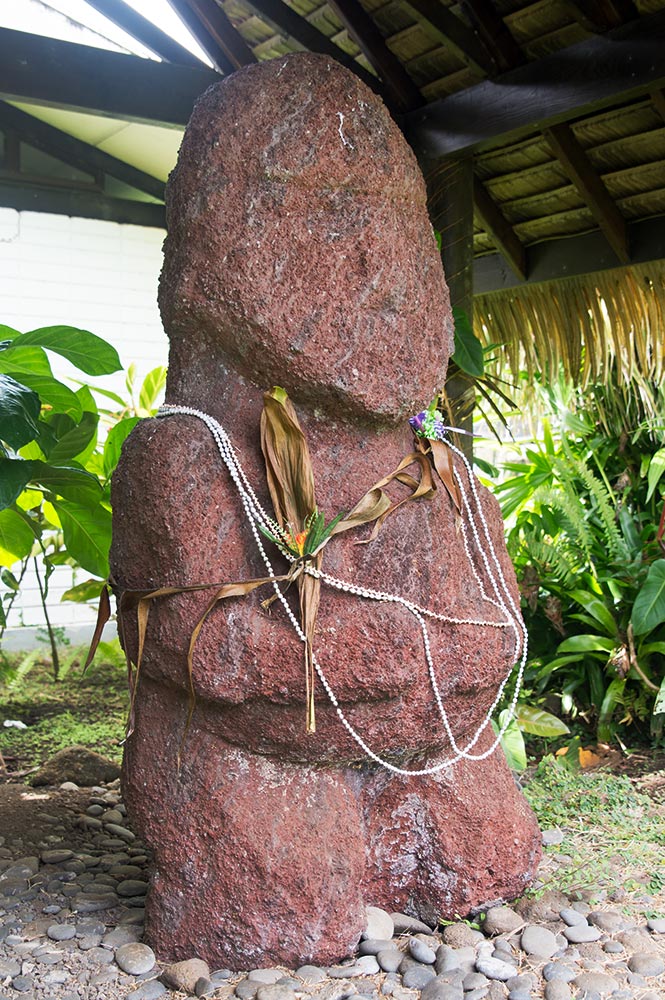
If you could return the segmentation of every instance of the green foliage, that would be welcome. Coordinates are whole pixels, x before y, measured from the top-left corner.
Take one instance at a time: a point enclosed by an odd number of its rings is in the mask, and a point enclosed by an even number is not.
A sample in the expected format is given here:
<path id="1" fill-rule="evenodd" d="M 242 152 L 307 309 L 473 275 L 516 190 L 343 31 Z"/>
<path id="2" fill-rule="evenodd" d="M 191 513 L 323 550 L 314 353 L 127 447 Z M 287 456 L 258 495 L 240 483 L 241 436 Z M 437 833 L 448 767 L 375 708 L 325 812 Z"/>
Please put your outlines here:
<path id="1" fill-rule="evenodd" d="M 156 368 L 147 375 L 140 387 L 135 386 L 135 369 L 130 367 L 126 381 L 129 403 L 111 391 L 78 382 L 71 387 L 54 378 L 48 352 L 62 356 L 86 376 L 99 376 L 114 373 L 122 367 L 115 348 L 91 332 L 63 325 L 42 328 L 23 334 L 5 326 L 0 327 L 0 440 L 0 563 L 4 588 L 0 602 L 0 636 L 6 624 L 7 614 L 20 591 L 22 577 L 29 560 L 36 572 L 50 639 L 54 673 L 57 677 L 60 665 L 56 637 L 48 616 L 48 581 L 56 565 L 65 563 L 83 569 L 97 578 L 96 585 L 88 581 L 68 591 L 68 600 L 89 600 L 108 575 L 108 553 L 111 539 L 110 478 L 116 466 L 123 442 L 140 417 L 152 414 L 165 380 L 165 368 Z M 115 404 L 113 410 L 98 405 L 94 394 Z"/>
<path id="2" fill-rule="evenodd" d="M 542 390 L 542 397 L 549 405 L 549 416 L 543 419 L 540 438 L 524 447 L 521 461 L 505 463 L 509 477 L 495 488 L 505 516 L 510 519 L 508 547 L 518 574 L 530 641 L 530 657 L 525 676 L 525 698 L 539 706 L 560 704 L 561 712 L 603 741 L 628 739 L 628 733 L 661 739 L 665 717 L 665 562 L 657 534 L 664 481 L 660 467 L 661 447 L 652 425 L 637 427 L 629 437 L 622 426 L 615 437 L 607 429 L 609 406 L 604 406 L 602 427 L 594 410 L 569 386 L 561 382 Z"/>

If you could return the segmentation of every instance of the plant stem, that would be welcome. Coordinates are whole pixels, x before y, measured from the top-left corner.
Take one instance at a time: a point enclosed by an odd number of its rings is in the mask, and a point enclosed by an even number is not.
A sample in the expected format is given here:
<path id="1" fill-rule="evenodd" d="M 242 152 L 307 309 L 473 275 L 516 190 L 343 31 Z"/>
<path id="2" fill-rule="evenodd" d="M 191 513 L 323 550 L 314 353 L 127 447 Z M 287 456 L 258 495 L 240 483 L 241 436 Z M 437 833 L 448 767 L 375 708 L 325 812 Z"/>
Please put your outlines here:
<path id="1" fill-rule="evenodd" d="M 55 637 L 48 613 L 46 599 L 46 591 L 41 580 L 37 558 L 34 556 L 33 561 L 40 594 L 40 598 L 51 648 L 52 658 L 53 677 L 55 682 L 59 680 L 60 664 Z"/>

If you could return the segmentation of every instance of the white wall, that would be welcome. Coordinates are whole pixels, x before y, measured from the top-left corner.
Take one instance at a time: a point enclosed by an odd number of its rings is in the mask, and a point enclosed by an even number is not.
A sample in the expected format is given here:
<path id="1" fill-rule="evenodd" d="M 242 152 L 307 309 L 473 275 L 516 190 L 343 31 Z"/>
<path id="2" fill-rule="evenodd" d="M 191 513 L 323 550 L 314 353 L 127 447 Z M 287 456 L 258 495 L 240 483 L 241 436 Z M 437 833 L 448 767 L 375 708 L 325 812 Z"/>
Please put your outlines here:
<path id="1" fill-rule="evenodd" d="M 159 364 L 166 364 L 168 347 L 157 307 L 157 285 L 162 259 L 164 230 L 0 208 L 0 322 L 24 332 L 43 326 L 59 324 L 78 326 L 101 336 L 115 346 L 125 367 L 134 362 L 142 375 Z M 49 607 L 53 624 L 67 626 L 92 623 L 93 611 L 69 602 L 59 603 L 60 594 L 72 585 L 72 571 L 61 567 L 51 579 Z M 21 605 L 15 604 L 10 619 L 10 626 L 38 626 L 44 624 L 35 579 L 26 585 Z M 126 396 L 123 375 L 88 380 Z M 53 371 L 60 378 L 73 370 L 66 363 L 51 355 Z M 78 583 L 89 575 L 81 571 Z"/>

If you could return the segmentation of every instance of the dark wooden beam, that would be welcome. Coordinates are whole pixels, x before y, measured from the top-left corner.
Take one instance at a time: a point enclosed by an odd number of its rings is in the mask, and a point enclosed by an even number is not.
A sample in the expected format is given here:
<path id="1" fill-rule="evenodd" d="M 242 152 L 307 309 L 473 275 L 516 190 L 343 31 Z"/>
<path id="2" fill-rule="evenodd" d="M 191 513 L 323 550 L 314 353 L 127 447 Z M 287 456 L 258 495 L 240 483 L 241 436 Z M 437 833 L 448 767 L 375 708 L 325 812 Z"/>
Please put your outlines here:
<path id="1" fill-rule="evenodd" d="M 649 95 L 652 103 L 665 123 L 665 90 L 660 89 L 658 90 L 651 91 Z"/>
<path id="2" fill-rule="evenodd" d="M 434 28 L 447 47 L 460 59 L 485 75 L 495 75 L 498 67 L 492 56 L 475 31 L 453 14 L 437 0 L 407 0 L 408 5 Z"/>
<path id="3" fill-rule="evenodd" d="M 388 47 L 376 24 L 357 0 L 328 0 L 328 5 L 337 15 L 370 63 L 383 81 L 392 103 L 399 111 L 407 111 L 423 105 L 422 95 L 400 62 Z"/>
<path id="4" fill-rule="evenodd" d="M 491 0 L 461 0 L 461 7 L 486 49 L 491 53 L 500 72 L 504 72 L 514 68 L 525 62 L 525 56 L 503 19 L 499 14 Z"/>
<path id="5" fill-rule="evenodd" d="M 591 30 L 606 31 L 621 25 L 640 16 L 633 0 L 567 0 L 579 21 Z"/>
<path id="6" fill-rule="evenodd" d="M 88 4 L 138 41 L 154 54 L 167 61 L 199 68 L 203 67 L 201 60 L 122 0 L 87 0 Z"/>
<path id="7" fill-rule="evenodd" d="M 120 223 L 161 228 L 165 228 L 165 206 L 126 199 L 111 198 L 101 193 L 92 191 L 55 188 L 48 185 L 28 184 L 23 180 L 16 184 L 0 180 L 0 206 L 12 208 L 22 211 L 30 211 L 86 218 L 91 218 Z"/>
<path id="8" fill-rule="evenodd" d="M 247 0 L 249 6 L 255 10 L 258 15 L 272 23 L 278 32 L 292 38 L 309 51 L 327 55 L 349 68 L 369 86 L 389 103 L 385 90 L 378 79 L 357 62 L 353 56 L 343 50 L 289 6 L 281 0 Z"/>
<path id="9" fill-rule="evenodd" d="M 208 86 L 219 81 L 219 76 L 206 68 L 199 69 L 155 61 L 13 30 L 0 28 L 0 98 L 68 108 L 126 120 L 182 126 L 187 123 L 195 100 Z"/>
<path id="10" fill-rule="evenodd" d="M 535 284 L 547 281 L 588 274 L 617 267 L 616 257 L 602 233 L 598 230 L 586 234 L 544 241 L 525 248 L 528 284 Z M 665 216 L 628 223 L 628 234 L 631 247 L 633 264 L 665 260 Z M 474 294 L 482 294 L 523 285 L 501 254 L 490 254 L 475 258 L 474 264 Z"/>
<path id="11" fill-rule="evenodd" d="M 505 257 L 513 271 L 522 280 L 526 280 L 526 260 L 523 246 L 517 237 L 512 227 L 503 215 L 500 209 L 491 197 L 484 186 L 478 178 L 474 178 L 473 195 L 476 213 L 481 223 L 493 240 L 499 250 Z"/>
<path id="12" fill-rule="evenodd" d="M 488 80 L 408 114 L 402 120 L 407 137 L 422 160 L 433 162 L 440 158 L 489 147 L 510 137 L 517 139 L 533 130 L 561 122 L 648 92 L 665 84 L 665 10 L 602 35 L 598 35 L 501 75 L 494 81 Z"/>
<path id="13" fill-rule="evenodd" d="M 258 62 L 251 49 L 233 25 L 222 8 L 213 0 L 169 0 L 170 4 L 179 16 L 187 25 L 213 63 L 225 72 L 221 64 L 222 57 L 225 65 L 229 65 L 235 69 Z"/>
<path id="14" fill-rule="evenodd" d="M 600 176 L 592 165 L 570 127 L 564 123 L 547 129 L 543 133 L 555 156 L 589 208 L 620 262 L 624 264 L 630 263 L 627 229 L 626 223 Z"/>
<path id="15" fill-rule="evenodd" d="M 3 170 L 20 171 L 21 165 L 20 139 L 16 131 L 12 128 L 3 129 L 4 133 L 4 143 Z"/>
<path id="16" fill-rule="evenodd" d="M 100 171 L 156 198 L 164 200 L 164 183 L 160 180 L 42 121 L 4 102 L 0 102 L 0 128 L 4 131 L 13 130 L 29 145 L 81 171 L 93 174 Z"/>

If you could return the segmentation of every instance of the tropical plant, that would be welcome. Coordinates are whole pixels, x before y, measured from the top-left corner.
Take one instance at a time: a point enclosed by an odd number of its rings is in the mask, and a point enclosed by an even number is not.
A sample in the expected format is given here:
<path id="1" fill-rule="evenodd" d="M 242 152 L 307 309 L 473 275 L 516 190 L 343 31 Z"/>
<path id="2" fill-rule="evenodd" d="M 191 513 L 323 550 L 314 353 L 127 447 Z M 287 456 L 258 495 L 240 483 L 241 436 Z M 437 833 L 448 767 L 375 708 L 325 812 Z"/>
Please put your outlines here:
<path id="1" fill-rule="evenodd" d="M 541 391 L 541 402 L 548 402 L 551 418 L 543 420 L 541 438 L 525 448 L 522 460 L 504 464 L 510 476 L 495 488 L 505 516 L 513 518 L 507 544 L 518 573 L 532 650 L 525 680 L 525 694 L 550 707 L 558 702 L 563 715 L 583 720 L 601 742 L 621 737 L 631 725 L 643 735 L 649 722 L 652 736 L 661 738 L 665 716 L 665 565 L 663 541 L 662 489 L 665 470 L 665 449 L 659 444 L 652 420 L 636 426 L 631 437 L 622 426 L 617 434 L 608 433 L 608 405 L 603 406 L 603 426 L 598 420 L 598 409 L 590 409 L 579 391 L 562 379 Z"/>
<path id="2" fill-rule="evenodd" d="M 54 675 L 59 672 L 58 635 L 51 622 L 48 608 L 49 582 L 56 566 L 66 564 L 86 570 L 93 577 L 78 584 L 65 595 L 68 600 L 86 601 L 98 596 L 102 580 L 108 576 L 108 556 L 111 534 L 110 477 L 118 461 L 122 444 L 140 416 L 149 414 L 164 384 L 165 370 L 158 367 L 146 377 L 135 400 L 135 372 L 131 367 L 126 378 L 130 403 L 113 392 L 76 382 L 71 386 L 53 376 L 49 353 L 59 354 L 87 377 L 112 374 L 122 368 L 116 350 L 101 338 L 85 330 L 67 326 L 45 327 L 22 334 L 8 326 L 0 326 L 0 553 L 1 577 L 4 588 L 0 602 L 0 637 L 6 626 L 8 613 L 19 595 L 29 565 L 34 568 L 50 644 Z M 95 394 L 114 405 L 114 410 L 97 405 Z"/>

